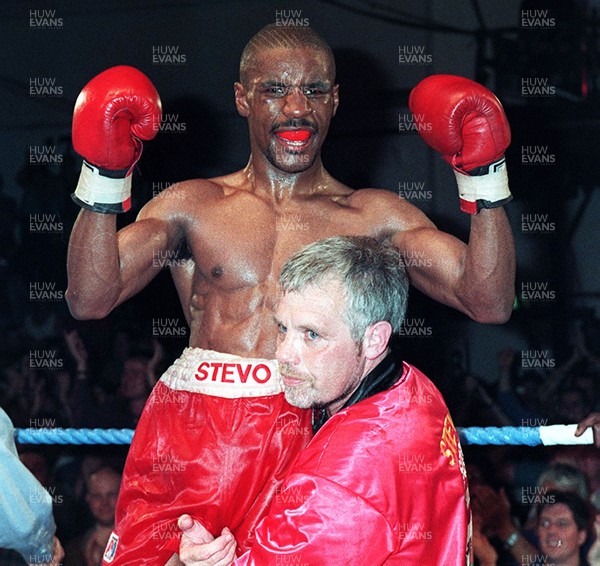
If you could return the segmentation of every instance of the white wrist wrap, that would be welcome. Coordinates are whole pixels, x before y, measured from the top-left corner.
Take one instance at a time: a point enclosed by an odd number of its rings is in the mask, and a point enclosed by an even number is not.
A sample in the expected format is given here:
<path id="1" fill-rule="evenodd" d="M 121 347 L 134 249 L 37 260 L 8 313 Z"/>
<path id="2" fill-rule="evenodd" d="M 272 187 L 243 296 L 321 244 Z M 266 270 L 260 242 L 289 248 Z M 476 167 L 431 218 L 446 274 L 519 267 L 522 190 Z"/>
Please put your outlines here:
<path id="1" fill-rule="evenodd" d="M 111 214 L 125 212 L 131 208 L 131 182 L 132 176 L 131 171 L 121 178 L 114 178 L 104 175 L 99 168 L 84 161 L 78 183 L 72 199 L 82 207 L 98 212 Z"/>
<path id="2" fill-rule="evenodd" d="M 455 178 L 457 182 L 460 201 L 461 210 L 471 214 L 475 214 L 482 208 L 493 208 L 501 206 L 509 202 L 512 198 L 508 183 L 508 178 L 505 159 L 503 156 L 499 161 L 492 163 L 488 166 L 488 173 L 481 175 L 470 175 L 454 169 Z"/>

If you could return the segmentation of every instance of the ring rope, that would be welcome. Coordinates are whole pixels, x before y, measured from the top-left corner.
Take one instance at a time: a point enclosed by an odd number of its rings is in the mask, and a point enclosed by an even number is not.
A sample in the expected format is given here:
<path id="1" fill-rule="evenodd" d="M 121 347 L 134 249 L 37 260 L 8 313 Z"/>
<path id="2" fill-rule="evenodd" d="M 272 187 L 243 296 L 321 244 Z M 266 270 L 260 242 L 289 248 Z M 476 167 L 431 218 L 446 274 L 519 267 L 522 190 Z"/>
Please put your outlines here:
<path id="1" fill-rule="evenodd" d="M 574 433 L 577 425 L 554 425 L 535 427 L 466 427 L 457 429 L 461 442 L 465 445 L 519 445 L 536 446 L 593 444 L 593 432 L 589 428 L 581 437 L 575 437 Z M 15 441 L 20 444 L 103 445 L 121 445 L 130 444 L 134 433 L 133 429 L 104 429 L 96 428 L 92 429 L 60 428 L 21 428 L 15 430 Z"/>

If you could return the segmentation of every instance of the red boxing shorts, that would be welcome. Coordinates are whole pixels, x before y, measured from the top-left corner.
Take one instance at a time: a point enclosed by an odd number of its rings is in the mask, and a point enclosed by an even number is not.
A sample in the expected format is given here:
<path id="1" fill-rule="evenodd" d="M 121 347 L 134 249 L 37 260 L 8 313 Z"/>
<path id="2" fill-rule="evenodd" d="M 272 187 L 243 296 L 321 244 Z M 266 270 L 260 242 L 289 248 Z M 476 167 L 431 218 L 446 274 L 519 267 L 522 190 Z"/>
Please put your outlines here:
<path id="1" fill-rule="evenodd" d="M 312 435 L 310 411 L 293 407 L 286 402 L 275 360 L 252 359 L 195 348 L 186 348 L 181 356 L 164 374 L 149 397 L 136 429 L 126 462 L 116 509 L 116 524 L 105 551 L 103 565 L 163 566 L 179 548 L 180 534 L 177 524 L 179 516 L 186 513 L 201 521 L 215 537 L 226 525 L 234 532 L 240 554 L 251 546 L 256 525 L 261 520 L 296 454 L 307 445 Z"/>

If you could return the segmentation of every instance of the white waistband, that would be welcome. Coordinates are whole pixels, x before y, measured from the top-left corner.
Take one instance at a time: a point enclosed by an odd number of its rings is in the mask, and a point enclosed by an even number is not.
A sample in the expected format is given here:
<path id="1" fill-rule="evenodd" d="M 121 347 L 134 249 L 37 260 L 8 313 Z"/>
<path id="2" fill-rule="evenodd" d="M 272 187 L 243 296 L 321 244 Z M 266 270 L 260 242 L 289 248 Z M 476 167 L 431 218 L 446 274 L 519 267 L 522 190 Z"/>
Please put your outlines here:
<path id="1" fill-rule="evenodd" d="M 276 360 L 257 358 L 249 358 L 197 348 L 184 348 L 183 353 L 163 375 L 160 381 L 171 389 L 198 393 L 226 398 L 256 397 L 274 395 L 283 392 L 283 383 L 278 373 L 278 365 Z"/>

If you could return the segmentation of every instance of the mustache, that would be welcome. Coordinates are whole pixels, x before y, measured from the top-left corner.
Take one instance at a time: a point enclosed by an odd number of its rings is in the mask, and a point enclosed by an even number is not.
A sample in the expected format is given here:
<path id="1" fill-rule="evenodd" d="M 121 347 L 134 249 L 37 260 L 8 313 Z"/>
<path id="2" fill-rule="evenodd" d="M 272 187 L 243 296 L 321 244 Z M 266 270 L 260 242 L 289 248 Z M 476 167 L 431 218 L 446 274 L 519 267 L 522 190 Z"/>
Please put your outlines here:
<path id="1" fill-rule="evenodd" d="M 299 129 L 304 128 L 312 130 L 314 133 L 318 133 L 318 126 L 316 123 L 309 120 L 305 118 L 301 118 L 297 119 L 290 119 L 283 122 L 275 123 L 271 128 L 271 133 L 281 129 Z"/>
<path id="2" fill-rule="evenodd" d="M 307 376 L 297 373 L 296 371 L 286 364 L 279 364 L 278 370 L 280 375 L 284 375 L 291 378 L 305 380 Z"/>

